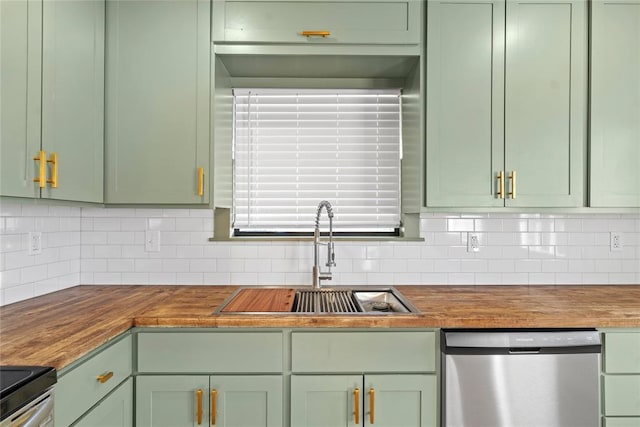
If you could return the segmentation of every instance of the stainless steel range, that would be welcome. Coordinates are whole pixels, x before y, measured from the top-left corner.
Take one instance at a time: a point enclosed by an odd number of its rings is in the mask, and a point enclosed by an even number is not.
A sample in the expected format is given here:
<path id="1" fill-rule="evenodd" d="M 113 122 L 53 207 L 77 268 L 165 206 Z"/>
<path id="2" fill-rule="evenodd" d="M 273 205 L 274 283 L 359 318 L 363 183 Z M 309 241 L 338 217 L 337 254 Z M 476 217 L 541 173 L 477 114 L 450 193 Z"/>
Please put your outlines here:
<path id="1" fill-rule="evenodd" d="M 49 367 L 21 366 L 0 366 L 0 427 L 52 427 L 54 423 L 54 386 L 57 380 L 56 369 Z"/>

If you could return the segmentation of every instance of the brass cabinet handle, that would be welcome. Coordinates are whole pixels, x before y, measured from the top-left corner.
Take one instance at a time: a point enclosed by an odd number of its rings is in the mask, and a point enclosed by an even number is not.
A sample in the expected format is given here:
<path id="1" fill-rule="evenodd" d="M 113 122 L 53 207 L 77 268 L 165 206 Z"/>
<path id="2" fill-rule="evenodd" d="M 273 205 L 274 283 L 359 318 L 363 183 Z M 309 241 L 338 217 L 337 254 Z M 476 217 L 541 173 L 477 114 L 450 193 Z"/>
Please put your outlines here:
<path id="1" fill-rule="evenodd" d="M 516 172 L 514 169 L 510 174 L 509 178 L 511 182 L 511 190 L 509 193 L 512 199 L 516 199 L 516 187 L 517 183 L 516 178 Z"/>
<path id="2" fill-rule="evenodd" d="M 202 197 L 204 194 L 204 167 L 199 167 L 198 170 L 198 179 L 197 192 L 198 196 Z"/>
<path id="3" fill-rule="evenodd" d="M 360 398 L 360 392 L 359 388 L 355 388 L 354 391 L 354 395 L 355 415 L 355 423 L 356 425 L 360 424 L 360 404 L 359 406 Z"/>
<path id="4" fill-rule="evenodd" d="M 199 388 L 196 392 L 197 402 L 197 424 L 200 425 L 202 424 L 203 410 L 203 390 Z"/>
<path id="5" fill-rule="evenodd" d="M 105 383 L 112 378 L 114 374 L 113 371 L 109 371 L 109 372 L 97 376 L 97 381 L 99 381 L 101 383 Z"/>
<path id="6" fill-rule="evenodd" d="M 302 31 L 301 34 L 302 35 L 306 37 L 318 36 L 323 37 L 327 37 L 331 35 L 330 31 L 322 30 L 324 31 Z"/>
<path id="7" fill-rule="evenodd" d="M 498 197 L 501 199 L 505 199 L 505 175 L 504 171 L 500 171 L 497 175 L 498 185 Z"/>
<path id="8" fill-rule="evenodd" d="M 369 393 L 370 403 L 369 401 L 370 411 L 370 424 L 374 424 L 375 420 L 375 392 L 374 388 L 370 388 Z"/>
<path id="9" fill-rule="evenodd" d="M 52 188 L 58 188 L 58 154 L 55 152 L 51 154 L 50 159 L 45 162 L 50 163 L 52 164 L 52 166 L 51 179 L 45 182 L 50 183 Z"/>
<path id="10" fill-rule="evenodd" d="M 46 170 L 47 172 L 46 163 L 47 163 L 46 158 L 46 151 L 40 150 L 37 156 L 32 159 L 39 162 L 39 172 L 38 177 L 33 179 L 33 182 L 37 182 L 39 184 L 39 188 L 45 188 L 46 184 Z"/>
<path id="11" fill-rule="evenodd" d="M 212 413 L 211 418 L 211 424 L 215 426 L 217 423 L 217 395 L 218 393 L 216 389 L 211 390 L 211 409 Z"/>

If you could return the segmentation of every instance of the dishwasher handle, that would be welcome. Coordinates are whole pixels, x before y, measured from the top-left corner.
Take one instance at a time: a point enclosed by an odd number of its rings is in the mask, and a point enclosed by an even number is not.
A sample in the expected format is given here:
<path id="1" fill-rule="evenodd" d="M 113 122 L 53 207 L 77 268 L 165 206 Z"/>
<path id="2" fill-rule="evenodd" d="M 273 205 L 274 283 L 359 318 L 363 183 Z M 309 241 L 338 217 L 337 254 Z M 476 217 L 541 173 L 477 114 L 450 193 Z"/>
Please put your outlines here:
<path id="1" fill-rule="evenodd" d="M 539 354 L 541 353 L 541 349 L 540 347 L 534 348 L 523 347 L 521 348 L 509 348 L 508 353 L 511 354 Z"/>

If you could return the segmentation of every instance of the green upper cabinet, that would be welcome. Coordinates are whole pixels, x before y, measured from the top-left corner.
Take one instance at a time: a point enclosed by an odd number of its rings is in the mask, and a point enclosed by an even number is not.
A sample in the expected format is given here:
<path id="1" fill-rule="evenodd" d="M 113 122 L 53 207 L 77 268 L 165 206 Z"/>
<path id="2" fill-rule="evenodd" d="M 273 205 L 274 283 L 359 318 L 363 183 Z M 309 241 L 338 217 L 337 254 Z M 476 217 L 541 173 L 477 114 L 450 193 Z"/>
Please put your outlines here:
<path id="1" fill-rule="evenodd" d="M 593 0 L 591 9 L 591 87 L 590 156 L 590 205 L 597 207 L 640 207 L 640 26 L 640 0 Z"/>
<path id="2" fill-rule="evenodd" d="M 214 42 L 277 43 L 362 44 L 420 44 L 420 28 L 422 20 L 422 2 L 414 0 L 351 0 L 327 1 L 291 0 L 278 1 L 270 0 L 237 1 L 229 0 L 220 1 L 216 0 L 213 4 L 213 16 L 212 37 Z M 303 33 L 311 31 L 311 35 L 307 36 Z"/>
<path id="3" fill-rule="evenodd" d="M 57 154 L 57 164 L 49 163 L 50 174 L 57 168 L 57 188 L 48 184 L 42 191 L 43 198 L 92 202 L 103 202 L 104 131 L 104 44 L 105 6 L 104 1 L 82 0 L 43 1 L 42 82 L 42 148 L 50 158 L 52 152 Z"/>
<path id="4" fill-rule="evenodd" d="M 556 0 L 528 1 L 439 0 L 428 3 L 427 46 L 427 114 L 426 206 L 431 207 L 570 207 L 584 205 L 586 132 L 587 34 L 586 3 L 582 1 L 561 2 Z"/>
<path id="5" fill-rule="evenodd" d="M 2 112 L 0 116 L 0 195 L 20 197 L 39 197 L 39 186 L 33 182 L 37 169 L 33 157 L 37 155 L 40 148 L 41 85 L 42 3 L 34 1 L 12 0 L 2 0 L 0 4 L 0 63 L 2 71 L 0 75 L 0 108 Z"/>
<path id="6" fill-rule="evenodd" d="M 1 1 L 2 61 L 2 109 L 0 154 L 2 170 L 0 195 L 9 196 L 93 202 L 103 202 L 103 147 L 104 61 L 104 1 Z M 46 153 L 41 160 L 40 149 Z"/>
<path id="7" fill-rule="evenodd" d="M 514 196 L 506 195 L 506 206 L 557 207 L 584 206 L 587 105 L 587 2 L 582 0 L 570 1 L 546 0 L 508 0 L 506 10 L 505 94 L 505 171 L 508 179 L 507 192 L 515 191 Z"/>
<path id="8" fill-rule="evenodd" d="M 496 197 L 495 173 L 504 169 L 504 69 L 505 6 L 504 1 L 444 1 L 428 1 L 426 103 L 427 107 L 426 184 L 427 206 L 466 206 L 473 207 L 504 206 L 504 201 Z"/>
<path id="9" fill-rule="evenodd" d="M 209 201 L 208 179 L 209 175 L 210 91 L 210 2 L 205 0 L 171 0 L 129 1 L 107 0 L 106 50 L 105 203 L 205 204 Z"/>

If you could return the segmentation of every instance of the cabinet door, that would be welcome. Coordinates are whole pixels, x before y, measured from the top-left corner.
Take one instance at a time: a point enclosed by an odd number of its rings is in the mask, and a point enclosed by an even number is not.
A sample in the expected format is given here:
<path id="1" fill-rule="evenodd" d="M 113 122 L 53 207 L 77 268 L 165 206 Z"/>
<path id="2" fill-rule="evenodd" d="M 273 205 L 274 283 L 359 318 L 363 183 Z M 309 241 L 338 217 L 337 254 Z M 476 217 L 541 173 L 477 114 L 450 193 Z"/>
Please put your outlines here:
<path id="1" fill-rule="evenodd" d="M 503 206 L 505 201 L 495 196 L 498 189 L 496 175 L 504 166 L 504 24 L 505 2 L 501 0 L 440 0 L 428 2 L 426 95 L 427 117 L 426 200 L 429 207 L 480 207 Z"/>
<path id="2" fill-rule="evenodd" d="M 591 100 L 590 205 L 601 207 L 640 207 L 640 119 L 640 14 L 640 0 L 593 0 L 591 8 L 592 19 L 591 36 Z"/>
<path id="3" fill-rule="evenodd" d="M 214 0 L 213 5 L 214 24 L 212 30 L 213 41 L 256 43 L 353 44 L 416 44 L 420 42 L 421 2 L 413 0 L 351 0 L 312 1 L 234 0 Z M 322 30 L 331 32 L 327 37 L 306 37 L 301 33 L 305 30 Z"/>
<path id="4" fill-rule="evenodd" d="M 48 184 L 42 192 L 43 198 L 92 202 L 103 202 L 104 102 L 104 38 L 105 4 L 100 0 L 58 0 L 43 2 L 42 91 L 42 148 L 50 156 L 54 151 L 58 157 L 58 178 L 57 189 Z M 50 164 L 48 173 L 51 179 L 52 168 Z"/>
<path id="5" fill-rule="evenodd" d="M 199 167 L 208 177 L 209 157 L 210 42 L 210 2 L 205 0 L 169 0 L 129 1 L 107 0 L 106 52 L 106 120 L 105 203 L 208 203 L 208 188 L 198 195 Z"/>
<path id="6" fill-rule="evenodd" d="M 208 395 L 209 387 L 209 378 L 205 376 L 137 376 L 136 381 L 136 425 L 140 427 L 146 426 L 161 427 L 195 427 L 199 425 L 207 425 L 210 416 Z M 202 391 L 201 399 L 202 419 L 198 420 L 199 390 Z"/>
<path id="7" fill-rule="evenodd" d="M 390 427 L 394 426 L 413 427 L 435 427 L 437 423 L 437 397 L 436 380 L 434 375 L 419 375 L 402 374 L 398 375 L 365 375 L 365 390 L 364 403 L 365 409 L 364 426 Z"/>
<path id="8" fill-rule="evenodd" d="M 282 376 L 256 376 L 244 375 L 242 376 L 214 376 L 210 378 L 212 425 L 223 427 L 257 427 L 261 426 L 268 427 L 283 426 L 283 383 Z"/>
<path id="9" fill-rule="evenodd" d="M 0 60 L 2 71 L 0 75 L 0 147 L 0 196 L 39 197 L 40 193 L 39 187 L 33 181 L 38 169 L 33 157 L 38 155 L 40 147 L 41 88 L 42 16 L 42 1 L 2 0 L 0 4 Z"/>
<path id="10" fill-rule="evenodd" d="M 360 426 L 363 421 L 362 401 L 363 393 L 361 375 L 324 375 L 320 376 L 304 375 L 292 375 L 291 380 L 291 425 L 297 427 L 310 426 L 325 427 L 330 426 L 335 427 L 346 426 L 351 427 Z"/>
<path id="11" fill-rule="evenodd" d="M 131 427 L 133 424 L 133 380 L 130 378 L 83 417 L 80 421 L 75 424 L 76 427 Z"/>
<path id="12" fill-rule="evenodd" d="M 604 375 L 604 414 L 607 416 L 617 416 L 636 417 L 640 416 L 640 375 Z"/>
<path id="13" fill-rule="evenodd" d="M 505 94 L 505 167 L 507 175 L 516 170 L 516 198 L 507 198 L 506 206 L 533 206 L 537 207 L 582 206 L 584 202 L 586 131 L 587 21 L 586 16 L 587 2 L 580 0 L 569 1 L 547 0 L 515 0 L 507 2 L 506 21 Z M 508 182 L 509 191 L 513 190 L 513 182 Z"/>

